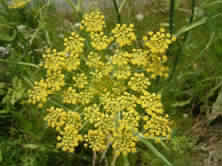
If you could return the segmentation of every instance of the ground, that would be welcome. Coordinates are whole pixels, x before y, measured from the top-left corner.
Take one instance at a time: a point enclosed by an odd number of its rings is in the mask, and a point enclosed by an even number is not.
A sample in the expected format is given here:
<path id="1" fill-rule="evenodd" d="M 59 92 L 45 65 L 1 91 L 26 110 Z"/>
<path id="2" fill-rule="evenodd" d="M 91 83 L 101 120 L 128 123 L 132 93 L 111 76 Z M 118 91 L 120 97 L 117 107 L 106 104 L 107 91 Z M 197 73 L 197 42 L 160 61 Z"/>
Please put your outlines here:
<path id="1" fill-rule="evenodd" d="M 193 120 L 193 124 L 192 129 L 190 133 L 195 140 L 195 145 L 193 149 L 192 158 L 192 166 L 221 166 L 222 164 L 222 118 L 220 118 L 216 119 L 214 123 L 210 124 L 208 124 L 207 120 L 200 116 L 198 116 Z"/>

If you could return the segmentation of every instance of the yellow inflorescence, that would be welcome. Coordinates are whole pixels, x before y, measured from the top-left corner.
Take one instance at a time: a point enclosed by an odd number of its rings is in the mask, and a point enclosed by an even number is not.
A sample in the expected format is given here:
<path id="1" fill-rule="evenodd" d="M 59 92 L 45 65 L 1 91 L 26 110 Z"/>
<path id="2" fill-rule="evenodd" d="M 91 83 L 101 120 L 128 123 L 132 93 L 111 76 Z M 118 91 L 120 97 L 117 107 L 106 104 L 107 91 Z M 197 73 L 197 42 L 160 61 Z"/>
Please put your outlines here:
<path id="1" fill-rule="evenodd" d="M 103 30 L 105 26 L 104 14 L 103 16 L 102 13 L 98 11 L 93 11 L 95 12 L 90 12 L 89 14 L 85 14 L 83 17 L 83 20 L 81 22 L 82 25 L 80 27 L 81 29 L 85 29 L 88 32 L 99 32 L 103 31 Z"/>
<path id="2" fill-rule="evenodd" d="M 91 32 L 90 36 L 92 41 L 91 43 L 94 48 L 99 51 L 102 50 L 106 49 L 110 44 L 113 40 L 113 37 L 109 37 L 105 35 L 104 36 L 104 32 L 96 32 L 98 33 Z"/>
<path id="3" fill-rule="evenodd" d="M 13 9 L 18 8 L 22 8 L 26 6 L 31 0 L 12 0 L 12 1 L 9 5 L 8 7 Z"/>
<path id="4" fill-rule="evenodd" d="M 134 26 L 135 25 L 131 24 L 128 26 L 125 24 L 122 25 L 118 24 L 117 24 L 115 28 L 112 30 L 112 34 L 114 35 L 116 42 L 117 43 L 118 43 L 120 47 L 126 46 L 127 45 L 131 45 L 133 41 L 137 40 L 136 39 L 136 36 L 134 32 Z"/>
<path id="5" fill-rule="evenodd" d="M 48 123 L 48 126 L 52 128 L 55 128 L 56 130 L 59 134 L 59 136 L 57 136 L 57 139 L 59 143 L 57 145 L 58 148 L 62 148 L 62 150 L 70 152 L 73 152 L 75 147 L 76 147 L 80 144 L 78 143 L 84 140 L 83 139 L 82 135 L 79 134 L 79 130 L 81 129 L 81 119 L 79 113 L 70 111 L 67 111 L 67 112 L 60 108 L 56 108 L 52 107 L 48 109 L 47 108 L 48 114 L 45 118 L 45 119 Z"/>
<path id="6" fill-rule="evenodd" d="M 72 32 L 71 36 L 67 38 L 64 39 L 64 43 L 65 49 L 64 51 L 66 52 L 68 56 L 75 56 L 83 52 L 84 46 L 84 41 L 85 39 L 81 37 L 80 36 L 80 35 L 74 32 Z"/>
<path id="7" fill-rule="evenodd" d="M 163 29 L 155 33 L 150 32 L 144 39 L 144 48 L 133 48 L 136 38 L 133 25 L 118 25 L 112 30 L 111 34 L 105 34 L 104 29 L 105 25 L 104 20 L 104 16 L 97 11 L 84 15 L 80 30 L 85 31 L 89 38 L 83 38 L 79 33 L 74 32 L 68 37 L 64 39 L 64 50 L 60 51 L 53 49 L 48 49 L 43 56 L 43 60 L 40 65 L 45 71 L 45 76 L 39 81 L 34 83 L 34 88 L 28 91 L 29 97 L 28 102 L 36 105 L 41 108 L 46 108 L 48 113 L 45 118 L 50 128 L 55 128 L 58 133 L 57 139 L 58 141 L 57 147 L 65 151 L 72 152 L 80 143 L 96 152 L 101 152 L 106 151 L 108 147 L 112 147 L 116 155 L 122 154 L 126 155 L 131 152 L 136 152 L 136 145 L 139 139 L 137 136 L 142 134 L 145 138 L 151 138 L 157 141 L 163 137 L 169 139 L 171 134 L 170 121 L 168 117 L 164 112 L 160 94 L 150 93 L 149 89 L 152 82 L 156 77 L 167 77 L 168 73 L 166 52 L 169 44 L 176 40 Z M 114 45 L 113 49 L 109 45 Z M 105 52 L 106 48 L 109 51 Z"/>
<path id="8" fill-rule="evenodd" d="M 172 36 L 168 33 L 166 33 L 164 28 L 161 28 L 159 32 L 153 33 L 155 32 L 148 32 L 147 36 L 144 36 L 143 39 L 145 43 L 145 47 L 146 45 L 150 50 L 152 53 L 156 54 L 160 53 L 161 54 L 165 53 L 168 48 L 169 44 L 170 44 L 177 39 L 173 36 Z"/>
<path id="9" fill-rule="evenodd" d="M 147 89 L 150 84 L 150 83 L 149 79 L 145 77 L 144 73 L 134 73 L 134 77 L 133 75 L 128 82 L 128 86 L 133 90 L 138 92 L 142 92 Z"/>

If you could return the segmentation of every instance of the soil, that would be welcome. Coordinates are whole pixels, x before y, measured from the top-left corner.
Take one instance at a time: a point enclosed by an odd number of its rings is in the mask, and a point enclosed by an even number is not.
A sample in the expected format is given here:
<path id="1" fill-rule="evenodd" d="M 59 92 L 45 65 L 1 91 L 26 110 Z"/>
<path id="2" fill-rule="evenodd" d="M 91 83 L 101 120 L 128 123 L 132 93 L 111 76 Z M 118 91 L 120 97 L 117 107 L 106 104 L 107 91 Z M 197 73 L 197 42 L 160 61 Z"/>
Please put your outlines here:
<path id="1" fill-rule="evenodd" d="M 207 120 L 200 116 L 199 116 L 193 120 L 193 124 L 191 132 L 192 137 L 195 139 L 195 145 L 193 149 L 192 156 L 192 166 L 222 166 L 222 118 L 219 118 L 215 120 L 213 124 L 208 124 Z"/>

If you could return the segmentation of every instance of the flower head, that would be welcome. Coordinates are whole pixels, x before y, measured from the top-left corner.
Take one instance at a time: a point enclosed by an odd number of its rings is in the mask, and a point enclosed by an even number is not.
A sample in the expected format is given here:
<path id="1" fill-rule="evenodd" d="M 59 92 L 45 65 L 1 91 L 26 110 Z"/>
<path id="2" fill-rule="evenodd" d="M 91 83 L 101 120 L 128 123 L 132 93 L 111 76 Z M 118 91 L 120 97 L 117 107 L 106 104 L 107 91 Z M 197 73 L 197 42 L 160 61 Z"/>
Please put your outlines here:
<path id="1" fill-rule="evenodd" d="M 8 7 L 13 9 L 18 8 L 22 8 L 26 6 L 31 0 L 12 0 L 8 6 Z"/>
<path id="2" fill-rule="evenodd" d="M 174 38 L 162 29 L 158 32 L 152 33 L 144 37 L 144 48 L 134 48 L 133 42 L 136 38 L 133 25 L 118 25 L 112 30 L 111 34 L 105 34 L 104 29 L 104 17 L 97 11 L 84 15 L 81 30 L 88 34 L 89 39 L 82 37 L 79 33 L 74 32 L 68 37 L 64 38 L 64 50 L 60 51 L 53 49 L 48 49 L 44 55 L 40 65 L 45 72 L 43 78 L 39 81 L 35 83 L 33 88 L 28 92 L 29 96 L 29 103 L 36 104 L 41 108 L 46 108 L 47 112 L 45 119 L 48 123 L 48 127 L 55 128 L 58 133 L 57 142 L 57 147 L 65 151 L 72 152 L 79 144 L 83 143 L 85 147 L 91 148 L 93 151 L 100 152 L 106 151 L 110 144 L 114 150 L 116 155 L 122 154 L 126 155 L 131 152 L 136 152 L 136 145 L 139 140 L 138 133 L 143 135 L 147 138 L 153 137 L 158 139 L 160 137 L 170 138 L 171 131 L 169 117 L 164 112 L 160 94 L 149 92 L 150 85 L 157 76 L 164 77 L 167 75 L 167 58 L 165 54 L 169 44 L 173 42 Z M 106 52 L 105 51 L 112 41 L 116 46 Z"/>

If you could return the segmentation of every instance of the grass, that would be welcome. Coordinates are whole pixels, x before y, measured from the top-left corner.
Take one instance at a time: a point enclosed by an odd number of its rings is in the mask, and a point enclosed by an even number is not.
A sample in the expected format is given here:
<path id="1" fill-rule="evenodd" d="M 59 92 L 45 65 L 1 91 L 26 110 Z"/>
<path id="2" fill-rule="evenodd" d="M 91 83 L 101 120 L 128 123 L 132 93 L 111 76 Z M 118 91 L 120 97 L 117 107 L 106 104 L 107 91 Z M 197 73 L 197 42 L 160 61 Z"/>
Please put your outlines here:
<path id="1" fill-rule="evenodd" d="M 218 93 L 221 88 L 221 69 L 220 71 L 222 48 L 221 49 L 222 34 L 218 25 L 222 25 L 220 18 L 220 5 L 212 5 L 208 8 L 200 8 L 199 2 L 195 3 L 200 11 L 204 12 L 204 16 L 192 15 L 194 12 L 194 0 L 192 0 L 189 8 L 182 11 L 175 7 L 173 3 L 170 7 L 170 12 L 167 10 L 162 11 L 158 7 L 150 13 L 152 6 L 148 6 L 139 13 L 144 13 L 144 18 L 141 22 L 134 17 L 136 13 L 134 7 L 123 8 L 121 15 L 121 23 L 134 23 L 137 30 L 137 34 L 140 38 L 149 30 L 158 30 L 160 26 L 168 27 L 170 32 L 178 32 L 183 26 L 199 20 L 205 16 L 207 17 L 207 23 L 190 30 L 185 35 L 178 38 L 179 43 L 173 45 L 169 52 L 169 65 L 172 70 L 172 77 L 170 80 L 160 81 L 154 88 L 162 91 L 165 108 L 175 122 L 174 137 L 175 143 L 170 142 L 168 147 L 170 150 L 160 145 L 154 145 L 158 147 L 159 151 L 163 154 L 176 166 L 190 165 L 191 162 L 192 140 L 188 139 L 183 139 L 184 133 L 190 129 L 192 125 L 192 109 L 194 105 L 196 109 L 201 106 L 211 107 L 217 98 Z M 40 121 L 40 114 L 35 112 L 32 107 L 26 107 L 23 103 L 25 94 L 21 92 L 27 90 L 27 83 L 20 78 L 33 76 L 38 78 L 38 71 L 32 68 L 40 61 L 40 55 L 45 45 L 55 47 L 61 47 L 62 40 L 58 38 L 58 33 L 66 35 L 66 30 L 74 29 L 68 25 L 63 25 L 63 19 L 68 20 L 72 25 L 80 20 L 79 14 L 68 16 L 63 16 L 60 13 L 52 14 L 48 12 L 53 11 L 53 7 L 40 18 L 40 16 L 36 17 L 40 22 L 33 22 L 31 15 L 27 25 L 29 30 L 25 32 L 25 36 L 22 31 L 13 42 L 0 41 L 3 46 L 11 46 L 9 56 L 0 59 L 0 68 L 5 69 L 0 71 L 1 74 L 0 81 L 7 85 L 3 88 L 0 87 L 1 92 L 0 95 L 0 117 L 1 121 L 0 146 L 0 165 L 5 166 L 32 166 L 63 165 L 67 166 L 76 165 L 91 165 L 92 153 L 81 148 L 73 155 L 58 151 L 54 148 L 55 144 L 55 133 L 50 130 L 42 130 L 44 122 Z M 146 166 L 150 165 L 157 166 L 161 166 L 165 164 L 140 143 L 137 153 L 129 155 L 128 160 L 122 158 L 118 159 L 116 165 L 137 165 Z M 117 19 L 113 9 L 106 9 L 105 15 L 108 22 L 107 26 L 112 27 L 114 23 L 119 22 Z M 38 34 L 33 38 L 33 43 L 30 45 L 25 42 L 24 47 L 16 46 L 18 42 L 22 41 L 22 37 L 26 38 L 30 40 L 35 32 Z M 55 24 L 54 20 L 60 17 L 59 24 Z M 188 118 L 184 118 L 184 114 L 188 115 Z M 200 110 L 205 114 L 206 110 Z M 21 83 L 21 87 L 17 86 Z M 31 64 L 31 67 L 26 64 Z"/>

